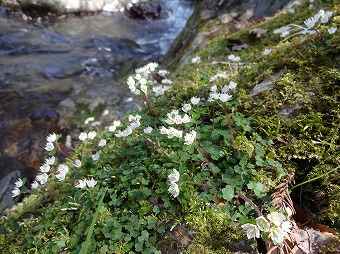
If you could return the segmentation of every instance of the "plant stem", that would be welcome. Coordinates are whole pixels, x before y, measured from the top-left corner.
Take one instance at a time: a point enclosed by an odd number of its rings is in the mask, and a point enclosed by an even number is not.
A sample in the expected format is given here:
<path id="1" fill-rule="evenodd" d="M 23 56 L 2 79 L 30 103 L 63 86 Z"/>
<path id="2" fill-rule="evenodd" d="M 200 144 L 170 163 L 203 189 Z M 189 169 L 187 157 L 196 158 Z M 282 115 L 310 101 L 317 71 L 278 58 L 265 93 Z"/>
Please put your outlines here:
<path id="1" fill-rule="evenodd" d="M 215 171 L 213 169 L 209 160 L 208 160 L 199 146 L 197 146 L 197 148 L 199 152 L 203 157 L 214 177 L 216 178 L 216 176 L 217 176 Z"/>
<path id="2" fill-rule="evenodd" d="M 230 131 L 232 145 L 233 153 L 234 157 L 236 154 L 237 150 L 234 137 L 232 128 L 230 118 L 228 113 L 227 108 L 225 104 L 223 104 L 224 113 L 227 119 L 227 121 L 229 128 L 229 133 Z"/>
<path id="3" fill-rule="evenodd" d="M 258 216 L 263 216 L 262 212 L 258 209 L 258 208 L 249 198 L 242 194 L 239 194 L 234 197 L 239 198 L 241 198 L 242 199 L 252 206 L 255 211 L 257 212 Z"/>

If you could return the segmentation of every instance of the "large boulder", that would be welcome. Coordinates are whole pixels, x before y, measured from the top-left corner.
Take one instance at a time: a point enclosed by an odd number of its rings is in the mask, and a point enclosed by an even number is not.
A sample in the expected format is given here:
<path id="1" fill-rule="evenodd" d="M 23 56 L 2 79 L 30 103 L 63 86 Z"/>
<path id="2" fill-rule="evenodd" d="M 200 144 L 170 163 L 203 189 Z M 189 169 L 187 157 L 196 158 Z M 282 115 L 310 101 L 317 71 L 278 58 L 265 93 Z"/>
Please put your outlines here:
<path id="1" fill-rule="evenodd" d="M 132 5 L 127 11 L 127 12 L 130 17 L 144 19 L 156 19 L 160 17 L 161 10 L 161 6 L 157 3 L 153 2 L 149 0 L 142 0 L 140 1 L 132 4 Z"/>

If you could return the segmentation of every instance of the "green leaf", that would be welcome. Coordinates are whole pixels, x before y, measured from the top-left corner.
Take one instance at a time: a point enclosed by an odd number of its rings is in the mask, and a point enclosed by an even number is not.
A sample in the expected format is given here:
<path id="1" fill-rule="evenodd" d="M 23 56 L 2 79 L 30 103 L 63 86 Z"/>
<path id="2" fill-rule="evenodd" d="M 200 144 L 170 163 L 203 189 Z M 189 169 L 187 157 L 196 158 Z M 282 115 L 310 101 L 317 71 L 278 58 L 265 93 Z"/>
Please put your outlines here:
<path id="1" fill-rule="evenodd" d="M 262 193 L 264 188 L 262 183 L 256 182 L 251 182 L 247 184 L 248 189 L 249 189 L 253 190 L 256 196 L 260 197 Z"/>
<path id="2" fill-rule="evenodd" d="M 222 189 L 223 198 L 228 201 L 231 201 L 234 196 L 235 196 L 234 191 L 234 187 L 229 185 L 226 186 L 226 187 Z"/>

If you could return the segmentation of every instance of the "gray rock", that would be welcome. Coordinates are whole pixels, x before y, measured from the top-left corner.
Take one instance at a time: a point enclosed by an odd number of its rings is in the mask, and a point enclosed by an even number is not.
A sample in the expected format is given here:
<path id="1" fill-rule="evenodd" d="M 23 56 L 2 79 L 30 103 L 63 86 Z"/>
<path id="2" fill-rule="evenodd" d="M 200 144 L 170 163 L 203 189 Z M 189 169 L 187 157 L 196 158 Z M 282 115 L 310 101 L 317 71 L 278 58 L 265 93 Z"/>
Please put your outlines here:
<path id="1" fill-rule="evenodd" d="M 282 75 L 283 70 L 282 72 L 282 70 L 280 71 L 272 76 L 272 77 L 263 81 L 254 87 L 250 92 L 251 95 L 256 95 L 261 92 L 264 91 L 273 89 L 274 85 L 274 84 Z"/>

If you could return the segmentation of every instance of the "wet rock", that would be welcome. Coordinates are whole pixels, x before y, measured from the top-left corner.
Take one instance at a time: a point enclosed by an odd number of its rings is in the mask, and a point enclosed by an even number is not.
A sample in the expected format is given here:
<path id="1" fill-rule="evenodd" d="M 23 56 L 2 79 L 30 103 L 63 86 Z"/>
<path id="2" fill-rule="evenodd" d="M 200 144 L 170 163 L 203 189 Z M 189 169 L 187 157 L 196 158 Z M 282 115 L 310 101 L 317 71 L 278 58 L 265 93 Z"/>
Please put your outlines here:
<path id="1" fill-rule="evenodd" d="M 270 78 L 263 81 L 254 87 L 250 92 L 251 95 L 256 95 L 261 92 L 273 89 L 274 85 L 274 84 L 282 75 L 283 71 L 282 70 L 277 73 L 273 75 L 274 76 Z"/>
<path id="2" fill-rule="evenodd" d="M 33 168 L 27 166 L 18 160 L 12 157 L 8 156 L 0 156 L 0 214 L 6 209 L 11 207 L 16 203 L 12 196 L 11 190 L 12 191 L 14 186 L 14 182 L 19 178 L 26 178 L 26 187 L 29 187 L 34 180 L 36 174 Z"/>
<path id="3" fill-rule="evenodd" d="M 156 19 L 160 17 L 161 10 L 162 10 L 161 6 L 157 3 L 147 0 L 143 0 L 133 4 L 128 10 L 127 13 L 130 17 L 134 18 L 147 19 Z"/>

